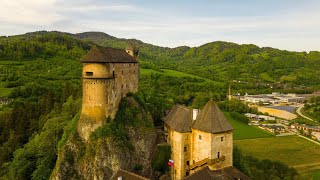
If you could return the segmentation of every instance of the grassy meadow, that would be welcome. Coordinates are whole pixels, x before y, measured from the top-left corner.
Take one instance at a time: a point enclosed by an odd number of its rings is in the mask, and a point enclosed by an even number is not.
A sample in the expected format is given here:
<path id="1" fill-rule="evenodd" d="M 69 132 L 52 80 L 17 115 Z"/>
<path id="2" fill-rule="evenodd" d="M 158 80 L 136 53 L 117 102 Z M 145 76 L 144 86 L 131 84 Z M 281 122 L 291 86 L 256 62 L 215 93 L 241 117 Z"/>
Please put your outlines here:
<path id="1" fill-rule="evenodd" d="M 1 88 L 0 86 L 0 97 L 5 97 L 9 95 L 10 95 L 10 94 L 12 90 L 12 88 Z"/>
<path id="2" fill-rule="evenodd" d="M 232 126 L 234 129 L 233 134 L 234 140 L 249 139 L 262 138 L 266 138 L 273 137 L 275 136 L 267 131 L 260 129 L 256 127 L 247 125 L 233 119 L 232 118 L 229 113 L 225 113 L 225 115 L 229 122 Z"/>
<path id="3" fill-rule="evenodd" d="M 292 167 L 296 168 L 299 173 L 306 177 L 319 177 L 320 173 L 320 146 L 316 144 L 304 139 L 294 135 L 292 136 L 288 136 L 258 139 L 235 140 L 234 145 L 238 147 L 242 150 L 244 154 L 251 155 L 260 159 L 268 159 L 282 162 Z"/>
<path id="4" fill-rule="evenodd" d="M 209 79 L 194 75 L 185 73 L 178 71 L 167 69 L 161 69 L 161 71 L 157 71 L 150 69 L 140 69 L 141 76 L 142 75 L 147 75 L 151 73 L 157 73 L 169 76 L 181 78 L 179 77 L 187 77 L 200 79 L 207 83 L 214 83 L 223 84 L 220 82 L 214 81 Z"/>
<path id="5" fill-rule="evenodd" d="M 242 123 L 231 118 L 230 113 L 224 113 L 230 123 L 235 129 L 233 133 L 234 137 L 234 145 L 240 148 L 244 154 L 253 156 L 259 159 L 268 159 L 276 161 L 280 161 L 290 166 L 295 168 L 302 175 L 297 179 L 302 179 L 315 180 L 320 179 L 320 146 L 309 141 L 294 135 L 292 136 L 286 136 L 278 137 L 268 132 L 253 126 L 249 126 Z"/>

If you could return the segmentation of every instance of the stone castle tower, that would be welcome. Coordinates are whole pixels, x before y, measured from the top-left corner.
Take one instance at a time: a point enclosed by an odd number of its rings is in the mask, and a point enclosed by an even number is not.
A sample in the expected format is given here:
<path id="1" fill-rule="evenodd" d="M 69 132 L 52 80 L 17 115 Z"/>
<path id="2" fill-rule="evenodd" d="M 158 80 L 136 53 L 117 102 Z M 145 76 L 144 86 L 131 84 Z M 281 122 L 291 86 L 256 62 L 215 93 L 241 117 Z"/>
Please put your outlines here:
<path id="1" fill-rule="evenodd" d="M 80 119 L 78 125 L 78 131 L 81 137 L 88 140 L 89 135 L 96 129 L 106 123 L 106 119 L 109 117 L 113 119 L 118 109 L 121 98 L 125 97 L 128 92 L 137 92 L 138 88 L 139 72 L 139 68 L 138 49 L 128 46 L 126 50 L 101 47 L 93 47 L 80 61 L 83 65 L 82 76 L 83 92 L 82 109 Z"/>
<path id="2" fill-rule="evenodd" d="M 167 134 L 166 138 L 171 147 L 171 159 L 173 160 L 174 164 L 171 171 L 171 179 L 176 180 L 180 180 L 192 176 L 206 167 L 210 173 L 214 174 L 216 170 L 228 168 L 229 169 L 235 169 L 232 167 L 233 137 L 233 128 L 228 122 L 223 113 L 219 108 L 216 103 L 211 100 L 199 111 L 198 109 L 192 109 L 185 106 L 178 105 L 173 108 L 164 120 L 164 129 Z M 234 179 L 238 176 L 235 175 L 233 179 Z"/>

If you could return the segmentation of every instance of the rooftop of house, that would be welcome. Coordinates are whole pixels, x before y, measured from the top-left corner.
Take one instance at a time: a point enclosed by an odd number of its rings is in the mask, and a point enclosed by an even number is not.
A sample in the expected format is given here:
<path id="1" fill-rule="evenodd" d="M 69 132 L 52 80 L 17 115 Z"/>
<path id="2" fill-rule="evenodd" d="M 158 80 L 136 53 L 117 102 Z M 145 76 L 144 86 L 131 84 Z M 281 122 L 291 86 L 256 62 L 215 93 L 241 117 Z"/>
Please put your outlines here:
<path id="1" fill-rule="evenodd" d="M 112 180 L 150 180 L 146 178 L 138 175 L 131 172 L 126 171 L 121 169 L 120 169 L 109 179 Z"/>
<path id="2" fill-rule="evenodd" d="M 228 167 L 216 170 L 211 170 L 207 167 L 204 168 L 194 173 L 189 176 L 184 178 L 184 180 L 214 180 L 232 180 L 236 179 L 243 180 L 250 180 L 250 178 L 246 175 L 244 174 L 236 168 L 232 166 Z"/>
<path id="3" fill-rule="evenodd" d="M 195 120 L 193 120 L 193 110 L 185 106 L 178 105 L 173 108 L 164 120 L 165 124 L 167 124 L 170 128 L 174 130 L 182 133 L 187 132 L 191 132 L 191 128 L 210 133 L 219 133 L 223 132 L 232 131 L 233 127 L 229 124 L 223 113 L 214 101 L 210 100 L 200 111 Z"/>
<path id="4" fill-rule="evenodd" d="M 95 46 L 91 48 L 91 49 L 80 61 L 80 62 L 85 63 L 138 63 L 138 62 L 135 58 L 131 56 L 123 49 L 118 49 L 107 47 L 101 47 Z"/>
<path id="5" fill-rule="evenodd" d="M 176 131 L 181 132 L 191 132 L 192 118 L 192 109 L 185 106 L 179 105 L 175 106 L 174 106 L 165 119 L 165 123 L 169 126 Z"/>
<path id="6" fill-rule="evenodd" d="M 218 106 L 213 100 L 210 100 L 199 113 L 193 125 L 192 124 L 192 128 L 202 131 L 212 133 L 217 133 L 229 131 L 233 130 L 233 128 L 229 123 L 225 117 L 223 113 Z"/>

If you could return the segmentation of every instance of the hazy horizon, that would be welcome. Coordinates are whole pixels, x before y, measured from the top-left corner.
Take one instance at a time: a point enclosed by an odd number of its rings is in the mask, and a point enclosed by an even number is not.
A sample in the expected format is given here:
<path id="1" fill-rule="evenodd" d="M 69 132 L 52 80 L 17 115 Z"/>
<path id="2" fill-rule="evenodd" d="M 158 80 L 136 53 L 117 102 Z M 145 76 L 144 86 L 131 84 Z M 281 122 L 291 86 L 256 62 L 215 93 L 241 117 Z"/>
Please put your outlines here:
<path id="1" fill-rule="evenodd" d="M 111 1 L 105 2 L 101 0 L 84 0 L 76 1 L 72 0 L 65 2 L 61 0 L 49 0 L 44 2 L 39 0 L 25 0 L 9 1 L 3 0 L 0 10 L 0 20 L 1 24 L 0 31 L 3 36 L 15 35 L 44 30 L 49 31 L 58 31 L 76 33 L 92 31 L 105 33 L 120 38 L 134 38 L 150 44 L 167 47 L 188 46 L 193 47 L 215 41 L 225 41 L 240 44 L 254 44 L 260 47 L 271 47 L 284 50 L 295 51 L 320 51 L 320 12 L 316 9 L 320 5 L 319 1 L 284 0 L 280 1 L 273 0 L 265 2 L 257 2 L 252 0 L 234 1 L 200 1 L 194 2 L 190 1 L 176 2 L 167 1 L 153 2 L 141 0 L 137 1 Z"/>

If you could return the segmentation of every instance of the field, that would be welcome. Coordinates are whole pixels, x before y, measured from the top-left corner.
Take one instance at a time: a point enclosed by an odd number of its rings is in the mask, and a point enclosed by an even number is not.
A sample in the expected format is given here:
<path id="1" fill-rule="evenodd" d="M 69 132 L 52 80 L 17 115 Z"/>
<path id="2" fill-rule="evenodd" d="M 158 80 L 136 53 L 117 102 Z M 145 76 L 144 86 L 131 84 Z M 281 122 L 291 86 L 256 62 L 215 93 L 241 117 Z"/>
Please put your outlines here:
<path id="1" fill-rule="evenodd" d="M 253 126 L 246 125 L 240 122 L 235 120 L 230 117 L 229 113 L 225 113 L 226 118 L 230 121 L 229 122 L 233 127 L 235 129 L 233 133 L 234 139 L 235 140 L 245 139 L 264 138 L 273 137 L 274 135 L 266 131 Z"/>
<path id="2" fill-rule="evenodd" d="M 11 92 L 13 88 L 4 88 L 4 82 L 1 82 L 0 80 L 0 97 L 4 97 L 10 95 Z"/>
<path id="3" fill-rule="evenodd" d="M 320 172 L 320 146 L 297 136 L 286 136 L 282 137 L 278 137 L 258 139 L 235 140 L 234 145 L 238 146 L 245 154 L 254 156 L 260 159 L 267 159 L 280 161 L 284 163 L 297 169 L 300 173 L 309 175 L 311 174 L 318 177 Z"/>
<path id="4" fill-rule="evenodd" d="M 253 156 L 260 159 L 268 159 L 276 161 L 280 161 L 298 170 L 301 175 L 300 179 L 308 179 L 313 180 L 320 179 L 320 146 L 297 136 L 287 136 L 277 137 L 270 133 L 261 129 L 251 126 L 246 125 L 231 118 L 229 113 L 224 113 L 229 122 L 235 129 L 233 133 L 234 137 L 234 145 L 238 147 L 242 150 L 244 154 Z"/>
<path id="5" fill-rule="evenodd" d="M 203 82 L 206 82 L 222 84 L 221 82 L 214 81 L 207 78 L 205 78 L 198 76 L 185 73 L 173 70 L 165 69 L 161 69 L 161 72 L 150 69 L 140 69 L 141 76 L 142 75 L 147 75 L 151 73 L 157 73 L 169 76 L 176 77 L 188 77 L 200 79 L 205 81 Z"/>
<path id="6" fill-rule="evenodd" d="M 1 88 L 0 86 L 0 97 L 4 97 L 9 95 L 11 93 L 12 89 L 13 88 Z"/>

